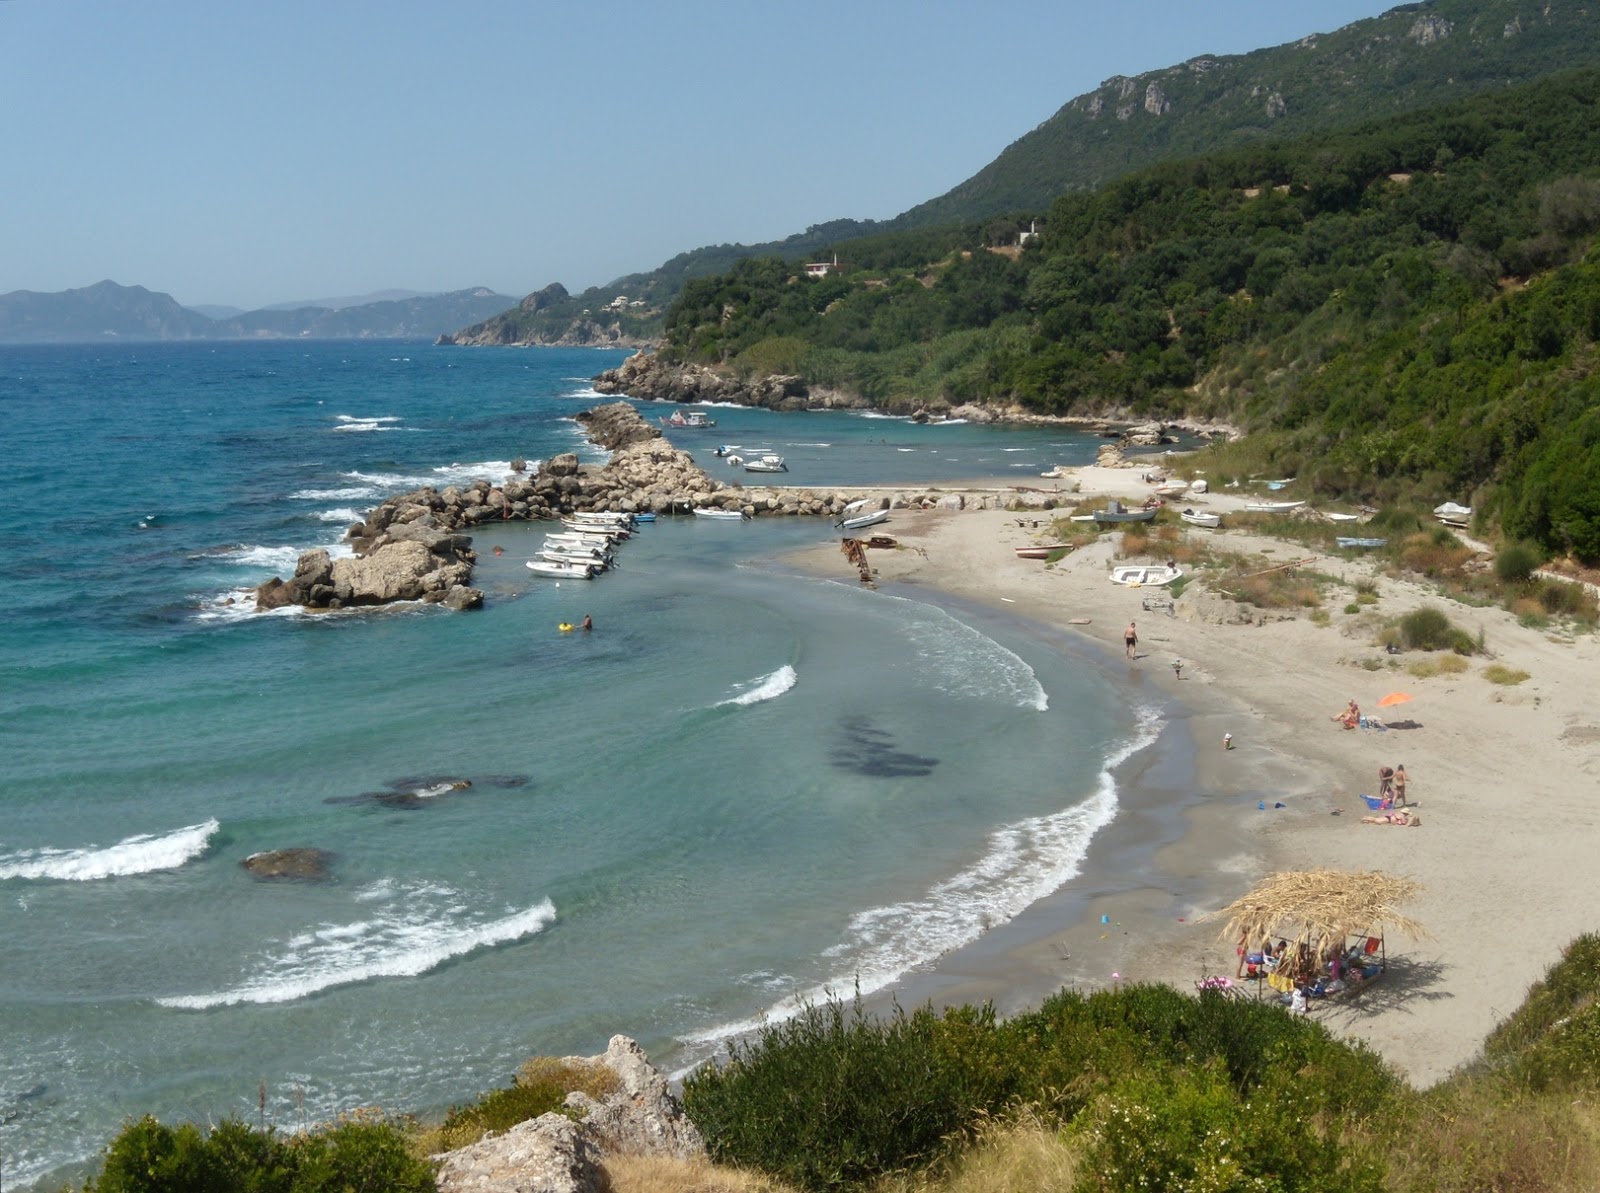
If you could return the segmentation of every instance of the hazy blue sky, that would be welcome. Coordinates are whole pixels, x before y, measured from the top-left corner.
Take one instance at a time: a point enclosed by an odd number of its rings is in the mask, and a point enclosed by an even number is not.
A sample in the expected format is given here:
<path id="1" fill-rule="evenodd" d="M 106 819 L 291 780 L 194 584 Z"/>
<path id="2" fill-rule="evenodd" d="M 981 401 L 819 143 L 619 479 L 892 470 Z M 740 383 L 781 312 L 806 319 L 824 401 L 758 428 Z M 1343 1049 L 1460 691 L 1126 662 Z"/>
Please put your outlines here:
<path id="1" fill-rule="evenodd" d="M 64 290 L 108 279 L 170 293 L 184 303 L 248 306 L 393 288 L 444 290 L 484 285 L 518 296 L 556 280 L 575 290 L 657 265 L 677 252 L 706 244 L 773 240 L 834 217 L 889 218 L 969 177 L 1068 100 L 1111 76 L 1168 66 L 1201 53 L 1242 53 L 1382 13 L 1393 0 L 1081 2 L 942 0 L 680 0 L 603 2 L 358 0 L 0 0 L 1 177 L 0 289 Z"/>

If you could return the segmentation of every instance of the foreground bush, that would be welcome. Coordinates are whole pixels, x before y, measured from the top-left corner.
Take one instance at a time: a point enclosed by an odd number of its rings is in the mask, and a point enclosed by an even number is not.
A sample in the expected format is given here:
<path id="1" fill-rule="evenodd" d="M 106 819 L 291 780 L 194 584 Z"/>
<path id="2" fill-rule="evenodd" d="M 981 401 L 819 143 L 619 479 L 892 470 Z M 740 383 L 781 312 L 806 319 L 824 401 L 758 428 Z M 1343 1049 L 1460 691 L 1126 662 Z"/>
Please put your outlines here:
<path id="1" fill-rule="evenodd" d="M 1037 1010 L 997 1025 L 990 1010 L 965 1008 L 938 1016 L 927 1009 L 878 1022 L 837 1003 L 809 1008 L 795 1020 L 767 1028 L 756 1041 L 736 1048 L 727 1066 L 693 1075 L 685 1084 L 685 1106 L 716 1161 L 759 1169 L 810 1191 L 859 1187 L 886 1173 L 924 1167 L 950 1156 L 987 1116 L 1031 1106 L 1044 1122 L 1065 1125 L 1117 1098 L 1152 1097 L 1146 1109 L 1164 1121 L 1171 1152 L 1200 1149 L 1215 1123 L 1226 1122 L 1230 1131 L 1265 1130 L 1273 1115 L 1305 1124 L 1282 1145 L 1327 1173 L 1344 1171 L 1355 1189 L 1357 1168 L 1320 1124 L 1356 1125 L 1388 1115 L 1399 1085 L 1370 1050 L 1336 1041 L 1320 1026 L 1268 1004 L 1240 1002 L 1209 994 L 1198 999 L 1162 985 L 1134 985 L 1113 991 L 1057 994 Z M 1105 1136 L 1106 1157 L 1124 1146 Z M 1204 1072 L 1203 1089 L 1191 1075 Z"/>
<path id="2" fill-rule="evenodd" d="M 849 1010 L 837 1001 L 806 1008 L 792 1020 L 767 1027 L 753 1043 L 735 1045 L 726 1066 L 702 1069 L 684 1082 L 684 1106 L 717 1162 L 755 1168 L 812 1191 L 860 1185 L 882 1174 L 927 1163 L 945 1152 L 953 1136 L 972 1123 L 980 1110 L 1002 1103 L 1008 1095 L 1006 1066 L 994 1055 L 996 1044 L 992 1010 L 964 1008 L 939 1016 L 926 1008 L 908 1015 L 898 1008 L 888 1020 L 868 1019 L 858 1002 Z"/>
<path id="3" fill-rule="evenodd" d="M 619 1087 L 615 1071 L 604 1065 L 592 1065 L 577 1061 L 536 1056 L 523 1063 L 511 1087 L 494 1090 L 467 1104 L 451 1107 L 440 1125 L 420 1131 L 416 1137 L 412 1151 L 424 1156 L 469 1146 L 491 1132 L 500 1132 L 550 1112 L 565 1112 L 568 1091 L 581 1091 L 600 1101 Z"/>
<path id="4" fill-rule="evenodd" d="M 284 1136 L 272 1130 L 258 1131 L 235 1119 L 226 1120 L 207 1134 L 193 1124 L 170 1127 L 148 1116 L 129 1124 L 108 1146 L 103 1174 L 84 1187 L 96 1193 L 435 1193 L 432 1166 L 410 1154 L 403 1131 L 386 1121 L 350 1120 L 326 1130 L 300 1136 Z"/>

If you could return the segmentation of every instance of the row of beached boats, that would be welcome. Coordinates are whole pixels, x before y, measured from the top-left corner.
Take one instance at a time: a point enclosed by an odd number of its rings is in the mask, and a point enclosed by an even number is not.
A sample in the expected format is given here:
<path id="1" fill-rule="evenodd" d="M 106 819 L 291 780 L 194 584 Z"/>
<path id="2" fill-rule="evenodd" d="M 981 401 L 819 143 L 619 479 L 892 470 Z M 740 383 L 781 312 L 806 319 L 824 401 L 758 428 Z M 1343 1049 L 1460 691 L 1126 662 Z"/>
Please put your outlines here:
<path id="1" fill-rule="evenodd" d="M 563 531 L 547 533 L 539 552 L 524 565 L 536 574 L 561 579 L 591 579 L 613 566 L 615 547 L 630 537 L 640 523 L 655 520 L 654 513 L 631 514 L 596 511 L 573 513 L 562 518 Z"/>

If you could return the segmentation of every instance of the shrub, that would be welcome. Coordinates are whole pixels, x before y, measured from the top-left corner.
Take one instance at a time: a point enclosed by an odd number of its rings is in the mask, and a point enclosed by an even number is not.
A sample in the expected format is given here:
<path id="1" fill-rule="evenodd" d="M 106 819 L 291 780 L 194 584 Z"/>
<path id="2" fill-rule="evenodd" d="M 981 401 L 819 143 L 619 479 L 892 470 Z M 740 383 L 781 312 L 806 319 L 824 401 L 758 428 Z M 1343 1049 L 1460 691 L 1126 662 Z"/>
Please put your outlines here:
<path id="1" fill-rule="evenodd" d="M 1498 663 L 1492 663 L 1485 668 L 1484 677 L 1490 683 L 1506 686 L 1514 686 L 1523 682 L 1530 678 L 1530 673 L 1519 669 L 1510 668 Z"/>
<path id="2" fill-rule="evenodd" d="M 753 1042 L 734 1045 L 724 1067 L 702 1069 L 684 1082 L 684 1105 L 717 1162 L 757 1168 L 807 1190 L 826 1190 L 860 1184 L 889 1172 L 929 1162 L 949 1147 L 953 1136 L 974 1121 L 979 1110 L 1000 1104 L 1008 1093 L 1006 1072 L 991 1051 L 997 1042 L 991 1009 L 960 1008 L 940 1017 L 925 1008 L 909 1015 L 898 1009 L 884 1022 L 865 1017 L 858 999 L 851 1013 L 839 1002 L 807 1007 L 792 1020 L 765 1027 Z"/>
<path id="3" fill-rule="evenodd" d="M 1405 615 L 1399 621 L 1400 640 L 1407 648 L 1431 651 L 1453 649 L 1459 649 L 1457 635 L 1462 632 L 1457 630 L 1443 611 L 1433 606 L 1425 606 Z M 1472 641 L 1469 636 L 1466 640 L 1470 648 L 1465 653 L 1469 653 Z"/>
<path id="4" fill-rule="evenodd" d="M 1600 935 L 1589 933 L 1575 938 L 1541 980 L 1532 985 L 1521 1006 L 1486 1038 L 1483 1055 L 1491 1064 L 1509 1070 L 1524 1087 L 1536 1089 L 1554 1085 L 1569 1089 L 1576 1082 L 1593 1089 L 1600 1078 Z"/>
<path id="5" fill-rule="evenodd" d="M 236 1119 L 225 1120 L 207 1135 L 192 1123 L 170 1128 L 149 1116 L 128 1124 L 108 1146 L 102 1175 L 85 1187 L 98 1193 L 359 1193 L 433 1193 L 435 1185 L 430 1164 L 410 1153 L 403 1131 L 385 1119 L 351 1119 L 308 1135 L 285 1137 L 271 1130 L 257 1131 Z"/>
<path id="6" fill-rule="evenodd" d="M 1501 550 L 1494 561 L 1495 574 L 1502 583 L 1519 585 L 1527 582 L 1541 562 L 1539 555 L 1533 547 L 1524 543 L 1512 543 Z"/>
<path id="7" fill-rule="evenodd" d="M 1345 606 L 1343 611 L 1348 615 L 1355 615 L 1361 612 L 1362 607 L 1359 603 L 1351 602 Z"/>
<path id="8" fill-rule="evenodd" d="M 1408 673 L 1417 678 L 1429 678 L 1442 674 L 1459 674 L 1468 670 L 1468 664 L 1460 655 L 1451 654 L 1440 657 L 1414 661 L 1406 666 Z"/>

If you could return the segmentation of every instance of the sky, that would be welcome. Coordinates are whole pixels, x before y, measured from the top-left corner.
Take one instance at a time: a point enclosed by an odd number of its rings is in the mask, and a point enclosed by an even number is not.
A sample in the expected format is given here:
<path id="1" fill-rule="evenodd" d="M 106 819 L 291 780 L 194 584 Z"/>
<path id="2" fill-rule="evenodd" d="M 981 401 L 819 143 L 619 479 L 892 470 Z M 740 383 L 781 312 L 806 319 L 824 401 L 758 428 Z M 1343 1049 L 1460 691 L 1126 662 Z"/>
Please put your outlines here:
<path id="1" fill-rule="evenodd" d="M 186 305 L 257 306 L 391 289 L 444 291 L 484 285 L 516 298 L 558 280 L 576 293 L 706 244 L 773 241 L 832 218 L 887 219 L 964 181 L 1065 103 L 1111 77 L 1162 68 L 1201 54 L 1244 53 L 1381 14 L 1394 0 L 1323 0 L 1315 5 L 1251 0 L 1011 0 L 676 0 L 561 3 L 538 0 L 270 0 L 0 0 L 0 109 L 8 113 L 0 149 L 0 290 L 60 291 L 109 280 L 168 293 Z"/>

